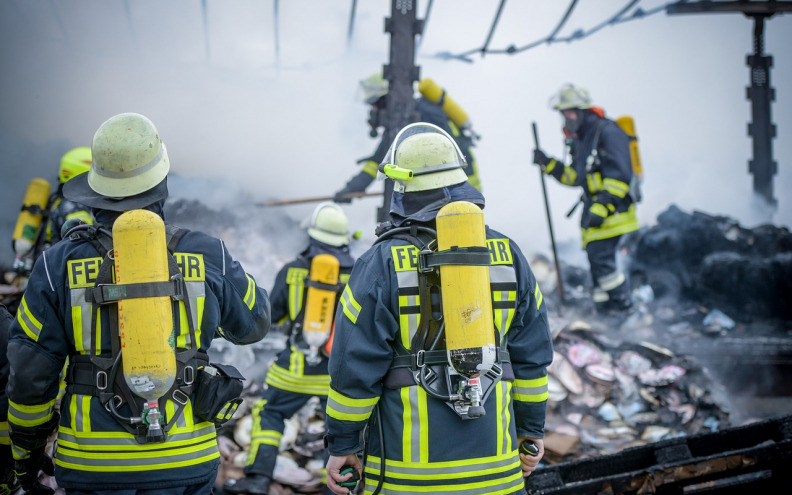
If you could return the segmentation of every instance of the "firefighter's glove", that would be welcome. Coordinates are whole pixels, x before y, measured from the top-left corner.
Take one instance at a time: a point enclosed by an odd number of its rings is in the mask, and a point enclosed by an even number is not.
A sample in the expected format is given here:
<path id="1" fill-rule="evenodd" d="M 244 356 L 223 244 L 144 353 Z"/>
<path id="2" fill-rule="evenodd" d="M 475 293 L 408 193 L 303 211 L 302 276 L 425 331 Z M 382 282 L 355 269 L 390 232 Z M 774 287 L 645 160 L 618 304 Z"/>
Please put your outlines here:
<path id="1" fill-rule="evenodd" d="M 602 226 L 609 212 L 607 207 L 599 203 L 594 203 L 589 209 L 588 213 L 584 222 L 584 228 L 598 228 Z"/>
<path id="2" fill-rule="evenodd" d="M 50 476 L 54 476 L 54 467 L 52 459 L 46 455 L 43 448 L 29 452 L 31 453 L 26 459 L 14 461 L 14 472 L 19 483 L 26 494 L 40 495 L 53 494 L 54 490 L 42 484 L 38 480 L 41 471 Z"/>
<path id="3" fill-rule="evenodd" d="M 268 495 L 271 482 L 271 478 L 258 474 L 249 474 L 233 483 L 234 484 L 226 483 L 224 486 L 224 491 L 234 495 L 241 495 L 245 494 L 252 495 Z"/>
<path id="4" fill-rule="evenodd" d="M 373 181 L 374 177 L 365 172 L 361 171 L 347 182 L 344 188 L 335 193 L 333 201 L 337 203 L 350 203 L 353 198 L 346 195 L 352 193 L 363 193 L 369 184 Z"/>
<path id="5" fill-rule="evenodd" d="M 533 156 L 533 163 L 545 167 L 551 160 L 543 151 L 539 149 L 535 149 Z"/>

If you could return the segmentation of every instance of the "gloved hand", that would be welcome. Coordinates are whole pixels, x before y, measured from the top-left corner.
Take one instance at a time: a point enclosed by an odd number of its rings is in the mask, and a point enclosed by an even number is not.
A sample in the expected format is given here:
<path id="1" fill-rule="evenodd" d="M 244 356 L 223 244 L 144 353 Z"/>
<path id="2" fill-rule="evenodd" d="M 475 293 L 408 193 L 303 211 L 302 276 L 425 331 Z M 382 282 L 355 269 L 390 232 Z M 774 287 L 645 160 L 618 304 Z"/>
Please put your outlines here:
<path id="1" fill-rule="evenodd" d="M 223 488 L 224 492 L 233 494 L 266 495 L 268 494 L 272 479 L 266 476 L 257 474 L 249 474 L 233 483 L 233 484 L 226 482 Z"/>
<path id="2" fill-rule="evenodd" d="M 42 484 L 38 480 L 41 471 L 50 476 L 54 476 L 54 465 L 52 459 L 44 453 L 44 448 L 32 451 L 27 459 L 14 461 L 14 470 L 17 480 L 26 494 L 41 495 L 46 495 L 55 493 L 53 489 Z"/>
<path id="3" fill-rule="evenodd" d="M 598 203 L 594 203 L 590 208 L 585 217 L 583 221 L 583 228 L 597 228 L 601 227 L 604 221 L 607 216 L 607 208 L 602 205 Z"/>
<path id="4" fill-rule="evenodd" d="M 368 185 L 373 181 L 374 177 L 365 172 L 361 171 L 347 182 L 344 188 L 335 193 L 333 201 L 337 203 L 350 203 L 353 198 L 349 197 L 344 197 L 344 194 L 364 192 Z"/>
<path id="5" fill-rule="evenodd" d="M 546 155 L 543 151 L 539 149 L 535 149 L 533 156 L 533 163 L 545 167 L 552 159 Z"/>

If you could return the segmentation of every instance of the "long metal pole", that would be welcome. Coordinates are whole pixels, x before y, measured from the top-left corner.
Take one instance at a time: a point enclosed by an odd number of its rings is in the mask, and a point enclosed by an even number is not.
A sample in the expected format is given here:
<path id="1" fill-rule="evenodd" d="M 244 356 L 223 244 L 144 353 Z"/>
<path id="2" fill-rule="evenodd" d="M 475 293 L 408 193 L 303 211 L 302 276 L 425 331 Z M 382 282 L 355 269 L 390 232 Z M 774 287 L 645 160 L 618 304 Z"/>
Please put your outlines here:
<path id="1" fill-rule="evenodd" d="M 560 298 L 562 305 L 565 299 L 561 273 L 558 258 L 549 203 L 546 187 L 544 170 L 540 168 L 540 176 L 543 195 L 552 249 L 557 279 L 557 285 Z M 536 149 L 540 149 L 536 122 L 532 122 L 533 135 Z"/>

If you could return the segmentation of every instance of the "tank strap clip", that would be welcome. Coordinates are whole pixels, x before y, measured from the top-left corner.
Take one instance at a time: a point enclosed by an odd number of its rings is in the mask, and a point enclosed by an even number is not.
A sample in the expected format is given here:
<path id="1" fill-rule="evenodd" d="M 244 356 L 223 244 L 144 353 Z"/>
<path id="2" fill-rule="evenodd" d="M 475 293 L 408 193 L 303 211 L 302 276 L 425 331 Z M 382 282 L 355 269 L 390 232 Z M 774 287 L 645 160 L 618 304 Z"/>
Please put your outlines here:
<path id="1" fill-rule="evenodd" d="M 460 247 L 454 246 L 449 249 L 437 252 L 423 251 L 419 253 L 419 271 L 422 263 L 429 270 L 442 265 L 490 266 L 491 262 L 491 256 L 488 248 L 482 246 Z"/>
<path id="2" fill-rule="evenodd" d="M 415 365 L 417 369 L 423 368 L 425 364 L 425 351 L 423 350 L 419 350 L 416 354 L 416 361 Z"/>
<path id="3" fill-rule="evenodd" d="M 115 302 L 121 299 L 143 298 L 150 297 L 171 297 L 177 300 L 183 299 L 182 281 L 179 277 L 172 280 L 163 282 L 150 282 L 127 284 L 97 284 L 95 287 L 87 289 L 85 295 L 87 302 L 101 305 Z"/>

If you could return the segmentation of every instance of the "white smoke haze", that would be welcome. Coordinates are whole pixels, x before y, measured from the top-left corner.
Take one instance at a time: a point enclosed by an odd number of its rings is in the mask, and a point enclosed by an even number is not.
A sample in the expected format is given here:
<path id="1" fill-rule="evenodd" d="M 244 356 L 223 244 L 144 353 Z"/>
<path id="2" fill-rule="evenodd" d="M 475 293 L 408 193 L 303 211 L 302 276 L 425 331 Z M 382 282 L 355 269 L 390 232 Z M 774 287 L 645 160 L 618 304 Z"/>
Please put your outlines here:
<path id="1" fill-rule="evenodd" d="M 10 236 L 28 180 L 39 175 L 54 183 L 61 155 L 74 146 L 88 145 L 101 122 L 120 112 L 142 112 L 156 124 L 172 158 L 172 196 L 199 199 L 214 208 L 232 208 L 244 216 L 284 216 L 292 221 L 265 224 L 294 229 L 315 205 L 256 208 L 254 202 L 331 195 L 357 171 L 356 160 L 372 153 L 378 141 L 368 138 L 367 107 L 355 99 L 357 82 L 388 62 L 389 35 L 382 31 L 392 3 L 388 0 L 358 2 L 351 43 L 347 37 L 351 1 L 339 0 L 278 2 L 277 35 L 274 2 L 249 1 L 145 0 L 7 0 L 0 3 L 0 67 L 4 76 L 0 96 L 0 157 L 4 178 L 0 184 L 0 234 L 8 241 L 0 261 L 11 261 Z M 538 171 L 531 163 L 533 144 L 530 124 L 536 121 L 542 146 L 550 155 L 563 156 L 560 116 L 549 108 L 548 99 L 567 81 L 586 87 L 611 118 L 630 113 L 636 121 L 645 173 L 644 202 L 638 206 L 641 224 L 654 225 L 657 215 L 673 203 L 683 209 L 732 216 L 748 228 L 763 223 L 792 226 L 792 111 L 792 16 L 776 15 L 765 22 L 765 54 L 772 55 L 771 83 L 776 93 L 772 117 L 777 129 L 772 151 L 779 168 L 773 184 L 779 208 L 772 215 L 754 201 L 748 163 L 753 152 L 746 128 L 752 116 L 744 88 L 751 83 L 744 57 L 752 51 L 753 21 L 739 14 L 656 15 L 607 27 L 581 40 L 542 45 L 513 55 L 471 55 L 472 64 L 432 57 L 439 52 L 459 53 L 483 46 L 499 3 L 468 0 L 435 0 L 416 60 L 424 77 L 431 77 L 468 112 L 481 139 L 476 150 L 487 203 L 486 223 L 514 238 L 526 253 L 549 252 L 550 244 Z M 507 2 L 489 48 L 521 47 L 548 35 L 562 17 L 568 2 Z M 578 215 L 563 217 L 580 193 L 547 180 L 556 237 L 563 255 L 586 262 L 578 243 Z M 582 1 L 558 36 L 597 26 L 624 6 L 623 0 Z M 365 234 L 354 249 L 361 252 L 373 239 L 376 197 L 345 205 L 354 227 Z M 298 238 L 294 233 L 264 232 L 260 236 Z M 268 286 L 275 270 L 269 262 L 262 276 Z M 637 4 L 647 11 L 666 2 L 642 1 Z M 271 253 L 285 259 L 296 253 L 297 242 L 288 253 Z M 423 17 L 427 1 L 417 1 L 419 18 Z M 368 191 L 382 189 L 377 182 Z"/>

